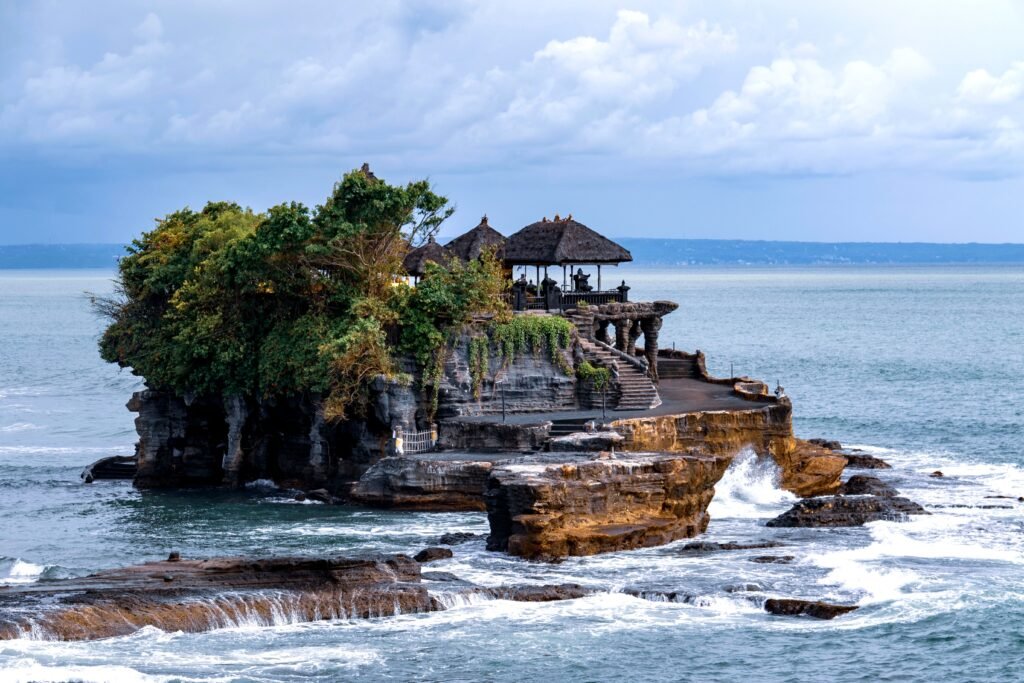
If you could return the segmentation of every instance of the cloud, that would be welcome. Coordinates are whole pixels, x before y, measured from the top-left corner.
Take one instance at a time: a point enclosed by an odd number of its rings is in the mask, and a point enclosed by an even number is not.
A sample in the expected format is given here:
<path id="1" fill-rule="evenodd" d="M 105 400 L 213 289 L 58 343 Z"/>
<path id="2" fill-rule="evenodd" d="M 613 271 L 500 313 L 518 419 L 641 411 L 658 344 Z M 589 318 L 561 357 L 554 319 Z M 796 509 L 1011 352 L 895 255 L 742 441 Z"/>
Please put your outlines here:
<path id="1" fill-rule="evenodd" d="M 1024 91 L 1024 61 L 1014 63 L 1002 76 L 996 77 L 992 75 L 985 69 L 979 69 L 969 72 L 962 80 L 957 91 L 958 98 L 963 102 L 972 104 L 997 105 L 1010 103 L 1019 99 Z"/>
<path id="2" fill-rule="evenodd" d="M 742 4 L 647 2 L 643 11 L 618 9 L 605 0 L 569 0 L 556 6 L 527 2 L 504 8 L 452 0 L 436 11 L 400 0 L 389 0 L 369 7 L 311 1 L 302 13 L 282 14 L 271 3 L 164 5 L 158 15 L 112 5 L 108 13 L 68 10 L 60 22 L 39 12 L 40 41 L 11 47 L 0 73 L 6 96 L 0 112 L 0 147 L 56 156 L 68 148 L 105 155 L 123 152 L 224 159 L 256 153 L 270 156 L 358 154 L 362 158 L 390 157 L 425 168 L 464 171 L 480 164 L 556 165 L 584 156 L 614 167 L 626 161 L 673 165 L 697 173 L 835 173 L 900 168 L 1011 172 L 1020 167 L 1024 116 L 1024 62 L 994 59 L 979 69 L 980 44 L 972 43 L 962 59 L 927 50 L 865 29 L 859 11 L 747 12 Z M 91 44 L 76 44 L 77 35 L 97 36 Z"/>

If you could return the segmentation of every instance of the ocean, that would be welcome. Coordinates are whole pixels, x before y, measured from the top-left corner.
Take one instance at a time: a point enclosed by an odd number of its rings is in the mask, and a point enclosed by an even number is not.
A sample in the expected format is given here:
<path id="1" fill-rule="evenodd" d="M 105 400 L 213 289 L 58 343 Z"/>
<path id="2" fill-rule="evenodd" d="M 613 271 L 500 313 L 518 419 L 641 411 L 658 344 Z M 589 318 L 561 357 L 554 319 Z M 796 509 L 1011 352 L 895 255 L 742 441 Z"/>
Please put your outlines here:
<path id="1" fill-rule="evenodd" d="M 717 488 L 705 541 L 778 540 L 785 548 L 700 554 L 683 552 L 685 541 L 662 547 L 536 565 L 485 551 L 482 539 L 454 547 L 455 557 L 430 566 L 482 584 L 577 582 L 603 591 L 581 600 L 541 604 L 474 599 L 439 613 L 363 621 L 295 623 L 282 613 L 273 625 L 235 622 L 203 634 L 166 633 L 150 627 L 130 636 L 94 642 L 0 641 L 0 681 L 766 681 L 1024 681 L 1024 502 L 1024 355 L 1024 266 L 847 267 L 620 269 L 635 300 L 669 299 L 681 304 L 661 329 L 661 346 L 704 350 L 714 375 L 745 374 L 782 385 L 793 400 L 797 436 L 834 438 L 889 461 L 894 469 L 872 472 L 927 508 L 931 515 L 844 529 L 772 529 L 763 523 L 787 509 L 795 498 L 776 487 L 777 473 L 748 454 L 740 455 Z M 401 513 L 297 502 L 260 483 L 239 492 L 137 492 L 126 482 L 80 483 L 79 471 L 96 458 L 133 451 L 133 416 L 124 406 L 140 379 L 99 360 L 95 343 L 104 323 L 92 314 L 85 292 L 108 293 L 112 272 L 105 270 L 0 271 L 0 583 L 34 582 L 165 557 L 172 549 L 190 557 L 228 554 L 414 552 L 449 531 L 486 532 L 484 513 Z M 765 597 L 797 597 L 858 604 L 861 609 L 830 622 L 769 616 L 760 606 Z M 625 588 L 672 591 L 692 597 L 683 602 L 656 602 L 628 596 Z M 793 555 L 791 564 L 758 564 L 751 557 L 766 554 Z M 752 591 L 731 591 L 737 584 L 754 584 Z"/>

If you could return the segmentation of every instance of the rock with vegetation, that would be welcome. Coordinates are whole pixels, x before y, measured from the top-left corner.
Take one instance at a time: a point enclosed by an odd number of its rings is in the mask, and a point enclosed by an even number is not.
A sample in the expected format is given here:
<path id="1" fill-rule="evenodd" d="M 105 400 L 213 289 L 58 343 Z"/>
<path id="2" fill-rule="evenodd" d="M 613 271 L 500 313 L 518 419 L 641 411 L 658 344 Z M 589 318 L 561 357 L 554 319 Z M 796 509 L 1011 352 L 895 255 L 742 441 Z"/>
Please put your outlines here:
<path id="1" fill-rule="evenodd" d="M 512 320 L 503 295 L 507 284 L 501 265 L 490 252 L 472 261 L 429 264 L 417 288 L 404 285 L 403 259 L 410 247 L 426 242 L 453 210 L 424 180 L 401 186 L 388 184 L 365 168 L 346 174 L 323 204 L 312 210 L 293 201 L 259 214 L 229 202 L 212 202 L 199 211 L 184 209 L 159 220 L 156 227 L 132 242 L 120 263 L 116 295 L 93 301 L 110 322 L 100 341 L 101 356 L 145 378 L 148 388 L 133 400 L 140 438 L 137 486 L 239 485 L 270 473 L 282 485 L 339 490 L 385 452 L 393 430 L 425 430 L 435 413 L 444 367 L 462 330 L 476 319 L 498 327 Z"/>
<path id="2" fill-rule="evenodd" d="M 671 454 L 630 454 L 604 459 L 583 454 L 575 458 L 560 454 L 496 466 L 491 472 L 485 497 L 491 531 L 487 548 L 533 559 L 553 559 L 659 545 L 701 534 L 710 522 L 707 510 L 716 484 L 731 460 L 727 457 L 675 453 Z"/>

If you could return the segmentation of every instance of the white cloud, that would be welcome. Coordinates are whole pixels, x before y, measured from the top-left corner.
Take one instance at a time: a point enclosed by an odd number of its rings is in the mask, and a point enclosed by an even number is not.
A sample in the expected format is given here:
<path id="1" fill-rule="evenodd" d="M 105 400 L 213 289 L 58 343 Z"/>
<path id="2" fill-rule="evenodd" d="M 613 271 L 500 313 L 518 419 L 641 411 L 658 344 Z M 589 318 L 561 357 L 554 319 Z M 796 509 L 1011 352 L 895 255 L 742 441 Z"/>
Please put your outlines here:
<path id="1" fill-rule="evenodd" d="M 967 103 L 976 104 L 1006 104 L 1019 99 L 1024 91 L 1024 61 L 1014 63 L 1004 74 L 998 77 L 993 76 L 985 69 L 979 69 L 969 72 L 960 83 L 957 93 L 960 100 Z"/>

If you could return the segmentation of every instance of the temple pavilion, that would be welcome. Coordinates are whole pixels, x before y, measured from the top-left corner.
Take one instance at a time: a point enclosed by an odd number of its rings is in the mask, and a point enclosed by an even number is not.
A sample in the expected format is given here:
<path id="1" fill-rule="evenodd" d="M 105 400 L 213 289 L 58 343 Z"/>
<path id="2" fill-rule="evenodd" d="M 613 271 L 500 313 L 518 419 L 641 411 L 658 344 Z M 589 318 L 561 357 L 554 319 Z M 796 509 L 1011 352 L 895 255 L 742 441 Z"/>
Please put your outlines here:
<path id="1" fill-rule="evenodd" d="M 606 288 L 601 267 L 613 266 L 633 260 L 630 251 L 576 220 L 570 215 L 566 217 L 544 218 L 528 225 L 507 238 L 490 225 L 486 214 L 478 225 L 442 246 L 432 238 L 424 245 L 410 251 L 404 261 L 405 270 L 415 279 L 422 277 L 428 262 L 443 263 L 452 257 L 467 261 L 479 258 L 484 249 L 494 249 L 513 281 L 513 307 L 517 310 L 559 310 L 576 307 L 581 300 L 594 305 L 628 301 L 628 288 L 624 283 Z M 551 268 L 562 270 L 561 284 L 552 277 Z"/>

